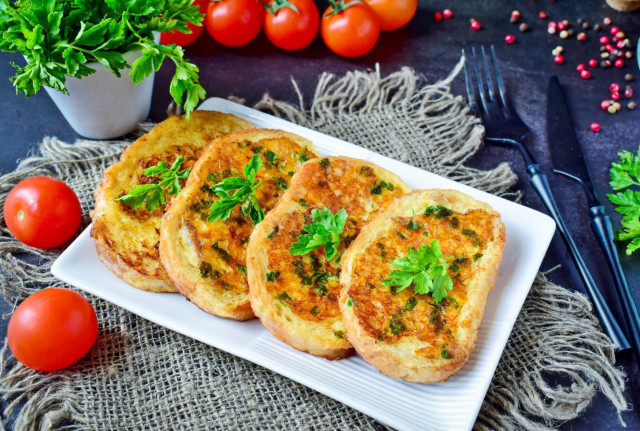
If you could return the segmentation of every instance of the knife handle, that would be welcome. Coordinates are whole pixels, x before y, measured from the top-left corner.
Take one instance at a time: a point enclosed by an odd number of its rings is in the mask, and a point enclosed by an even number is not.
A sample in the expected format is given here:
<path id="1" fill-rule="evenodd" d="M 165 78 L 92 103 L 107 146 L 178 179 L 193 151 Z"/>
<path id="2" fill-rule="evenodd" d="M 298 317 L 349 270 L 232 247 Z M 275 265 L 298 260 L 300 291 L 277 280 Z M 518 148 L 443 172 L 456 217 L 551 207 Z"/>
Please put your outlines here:
<path id="1" fill-rule="evenodd" d="M 595 206 L 590 209 L 590 214 L 592 218 L 591 226 L 602 249 L 605 255 L 613 277 L 614 282 L 623 310 L 627 325 L 628 332 L 630 340 L 636 355 L 636 359 L 640 367 L 640 317 L 635 303 L 620 263 L 614 240 L 613 230 L 610 218 L 606 215 L 604 206 Z"/>
<path id="2" fill-rule="evenodd" d="M 538 164 L 532 164 L 527 167 L 530 177 L 530 182 L 540 197 L 552 217 L 555 221 L 562 237 L 578 270 L 580 276 L 585 286 L 588 295 L 594 305 L 596 313 L 604 330 L 618 350 L 626 350 L 630 348 L 629 342 L 626 337 L 605 301 L 585 263 L 564 221 L 551 191 L 546 175 L 541 171 Z"/>

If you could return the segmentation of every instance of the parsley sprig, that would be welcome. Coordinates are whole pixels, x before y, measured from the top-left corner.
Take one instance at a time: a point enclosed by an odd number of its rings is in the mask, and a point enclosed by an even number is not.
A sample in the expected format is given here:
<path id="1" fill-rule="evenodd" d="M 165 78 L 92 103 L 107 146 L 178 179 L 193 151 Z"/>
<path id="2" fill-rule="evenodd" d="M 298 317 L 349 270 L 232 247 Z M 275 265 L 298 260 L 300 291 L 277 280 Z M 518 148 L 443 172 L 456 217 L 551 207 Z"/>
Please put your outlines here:
<path id="1" fill-rule="evenodd" d="M 628 151 L 622 151 L 617 154 L 621 159 L 617 162 L 613 162 L 610 171 L 610 186 L 615 190 L 625 190 L 614 194 L 608 194 L 607 196 L 612 203 L 616 205 L 616 211 L 624 216 L 621 221 L 622 229 L 615 232 L 616 240 L 623 241 L 631 240 L 627 246 L 625 254 L 630 255 L 640 248 L 640 191 L 629 188 L 635 186 L 640 186 L 640 146 L 636 155 Z"/>
<path id="2" fill-rule="evenodd" d="M 175 63 L 176 69 L 170 84 L 170 93 L 177 104 L 182 105 L 184 100 L 184 110 L 188 115 L 205 96 L 205 90 L 199 83 L 198 68 L 183 57 L 183 48 L 174 44 L 164 45 L 155 42 L 154 32 L 167 32 L 176 31 L 190 33 L 186 23 L 201 25 L 203 16 L 190 0 L 52 0 L 46 1 L 18 0 L 14 2 L 0 0 L 0 50 L 7 52 L 20 52 L 27 58 L 28 64 L 24 67 L 11 62 L 17 73 L 10 79 L 19 93 L 23 93 L 28 97 L 36 93 L 44 85 L 68 95 L 65 85 L 66 77 L 82 78 L 95 72 L 89 63 L 98 62 L 120 77 L 122 69 L 131 68 L 130 75 L 134 83 L 139 83 L 153 72 L 159 70 L 165 59 L 169 59 Z M 122 54 L 140 49 L 143 55 L 130 65 Z"/>
<path id="3" fill-rule="evenodd" d="M 383 281 L 383 285 L 395 287 L 394 293 L 398 293 L 413 284 L 415 293 L 422 294 L 426 294 L 431 293 L 436 303 L 438 303 L 447 296 L 447 291 L 453 290 L 453 282 L 447 271 L 447 262 L 454 258 L 443 258 L 438 240 L 433 240 L 429 246 L 423 245 L 417 249 L 410 248 L 405 257 L 393 260 L 390 265 L 399 269 L 392 271 Z"/>
<path id="4" fill-rule="evenodd" d="M 313 223 L 302 227 L 307 234 L 303 234 L 297 237 L 298 242 L 293 243 L 289 249 L 290 255 L 304 255 L 324 245 L 325 254 L 328 260 L 332 260 L 338 254 L 338 245 L 346 239 L 341 236 L 344 229 L 348 216 L 345 209 L 339 210 L 335 215 L 327 208 L 321 209 L 314 209 L 311 214 Z"/>
<path id="5" fill-rule="evenodd" d="M 143 184 L 136 186 L 125 195 L 117 199 L 117 200 L 129 205 L 134 209 L 145 203 L 145 207 L 149 212 L 166 203 L 165 192 L 170 195 L 175 195 L 182 189 L 179 180 L 189 177 L 190 169 L 179 170 L 185 159 L 181 156 L 178 157 L 169 169 L 163 160 L 156 165 L 144 170 L 144 175 L 148 177 L 157 176 L 159 181 L 149 184 Z"/>
<path id="6" fill-rule="evenodd" d="M 212 205 L 209 210 L 208 221 L 224 220 L 228 219 L 233 209 L 237 205 L 241 205 L 241 211 L 244 217 L 248 217 L 256 224 L 260 223 L 264 218 L 265 214 L 261 207 L 255 194 L 256 190 L 261 186 L 262 182 L 255 184 L 256 176 L 262 165 L 261 157 L 256 153 L 244 167 L 244 171 L 245 177 L 232 177 L 224 179 L 210 188 L 221 198 Z M 235 190 L 236 191 L 232 194 L 229 193 Z"/>

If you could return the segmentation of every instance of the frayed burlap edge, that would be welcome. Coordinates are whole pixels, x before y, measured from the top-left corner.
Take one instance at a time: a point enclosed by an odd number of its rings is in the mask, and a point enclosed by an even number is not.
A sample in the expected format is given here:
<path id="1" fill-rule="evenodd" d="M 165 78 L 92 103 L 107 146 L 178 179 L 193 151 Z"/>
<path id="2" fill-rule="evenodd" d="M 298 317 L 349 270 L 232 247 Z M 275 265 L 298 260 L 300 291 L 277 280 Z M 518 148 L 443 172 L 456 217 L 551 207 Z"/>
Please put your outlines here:
<path id="1" fill-rule="evenodd" d="M 305 110 L 300 91 L 293 83 L 301 103 L 299 107 L 264 97 L 257 107 L 305 126 L 313 128 L 499 195 L 518 198 L 509 189 L 515 182 L 515 176 L 505 163 L 493 171 L 480 171 L 464 166 L 463 162 L 481 147 L 482 127 L 474 117 L 470 116 L 461 99 L 450 94 L 448 85 L 462 67 L 458 64 L 452 74 L 444 81 L 428 86 L 411 69 L 405 68 L 384 78 L 379 72 L 354 72 L 338 79 L 329 74 L 322 74 L 311 108 Z M 597 391 L 603 392 L 619 412 L 628 408 L 624 396 L 624 373 L 613 366 L 615 360 L 613 346 L 600 330 L 591 312 L 591 305 L 584 296 L 552 284 L 540 276 L 532 288 L 499 365 L 477 421 L 475 429 L 552 429 L 560 423 L 575 417 L 588 405 Z M 5 416 L 13 415 L 15 429 L 86 429 L 91 427 L 90 415 L 110 413 L 110 405 L 99 411 L 87 411 L 78 390 L 76 377 L 92 372 L 93 366 L 90 361 L 82 361 L 73 371 L 43 374 L 28 369 L 15 361 L 5 345 L 0 365 L 0 391 L 5 401 Z M 23 161 L 16 172 L 0 177 L 0 205 L 12 186 L 21 179 L 38 174 L 51 175 L 67 180 L 80 197 L 85 215 L 92 205 L 92 187 L 87 187 L 87 179 L 100 172 L 116 158 L 127 142 L 110 144 L 85 140 L 69 146 L 51 137 L 40 146 L 40 154 Z M 2 220 L 0 242 L 0 280 L 5 298 L 13 305 L 33 291 L 56 282 L 48 270 L 59 251 L 44 252 L 25 247 L 11 238 Z M 349 132 L 357 123 L 349 122 L 345 128 L 334 127 L 344 118 L 358 118 L 360 122 L 371 121 L 374 115 L 383 116 L 404 115 L 412 126 L 411 134 L 420 131 L 421 139 L 407 143 L 402 131 L 392 131 L 379 143 L 371 133 Z M 548 386 L 545 376 L 557 373 L 567 378 L 569 383 L 552 388 Z M 351 428 L 373 428 L 353 411 Z M 454 123 L 440 121 L 441 116 L 452 112 Z M 119 309 L 120 320 L 130 314 Z M 30 256 L 29 263 L 21 259 L 25 254 Z M 387 139 L 396 135 L 400 142 Z M 89 172 L 87 178 L 77 174 Z"/>

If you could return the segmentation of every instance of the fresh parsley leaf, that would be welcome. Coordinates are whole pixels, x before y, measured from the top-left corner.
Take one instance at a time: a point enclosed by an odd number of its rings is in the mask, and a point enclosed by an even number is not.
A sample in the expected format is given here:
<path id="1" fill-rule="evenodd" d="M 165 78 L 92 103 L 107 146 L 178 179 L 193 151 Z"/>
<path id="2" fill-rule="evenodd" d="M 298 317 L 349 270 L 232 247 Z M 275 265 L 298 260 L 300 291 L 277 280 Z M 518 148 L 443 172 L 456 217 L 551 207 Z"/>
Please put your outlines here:
<path id="1" fill-rule="evenodd" d="M 391 272 L 383 281 L 383 285 L 395 287 L 394 292 L 398 293 L 413 284 L 415 293 L 422 294 L 426 294 L 431 293 L 436 303 L 438 303 L 447 296 L 447 292 L 453 288 L 453 282 L 447 271 L 447 262 L 454 258 L 443 258 L 438 240 L 433 240 L 429 246 L 423 245 L 418 249 L 409 248 L 406 257 L 394 259 L 390 265 L 398 269 Z"/>
<path id="2" fill-rule="evenodd" d="M 159 69 L 165 59 L 169 59 L 175 63 L 176 69 L 170 85 L 170 92 L 177 104 L 183 105 L 187 116 L 195 108 L 199 100 L 205 98 L 205 91 L 199 83 L 197 67 L 184 58 L 184 50 L 175 44 L 163 45 L 155 42 L 154 32 L 168 32 L 173 30 L 190 33 L 187 23 L 201 25 L 203 15 L 191 0 L 103 0 L 15 1 L 0 0 L 0 50 L 7 52 L 21 52 L 29 62 L 25 67 L 12 63 L 17 72 L 11 79 L 18 93 L 23 93 L 28 97 L 38 92 L 43 85 L 67 94 L 66 77 L 82 78 L 96 72 L 88 65 L 92 62 L 99 62 L 119 77 L 123 69 L 131 68 L 131 78 L 137 83 Z M 132 64 L 126 63 L 123 54 L 137 50 L 142 50 L 142 56 Z"/>
<path id="3" fill-rule="evenodd" d="M 313 223 L 308 225 L 303 226 L 303 231 L 308 232 L 297 237 L 298 242 L 293 243 L 289 249 L 290 255 L 304 255 L 322 246 L 324 246 L 326 256 L 328 260 L 332 260 L 338 253 L 338 246 L 344 239 L 341 235 L 344 229 L 348 216 L 346 210 L 342 209 L 334 215 L 328 208 L 314 209 L 311 214 Z"/>
<path id="4" fill-rule="evenodd" d="M 143 170 L 144 175 L 148 177 L 157 176 L 159 181 L 151 184 L 142 184 L 135 187 L 129 191 L 129 193 L 117 199 L 119 201 L 129 205 L 134 209 L 145 203 L 145 207 L 149 212 L 166 203 L 165 192 L 171 195 L 176 195 L 181 189 L 180 180 L 186 179 L 189 175 L 190 169 L 179 170 L 185 159 L 181 156 L 178 157 L 169 169 L 163 160 L 156 165 Z"/>
<path id="5" fill-rule="evenodd" d="M 256 225 L 263 220 L 265 215 L 255 195 L 256 190 L 262 185 L 263 182 L 255 183 L 257 173 L 262 166 L 262 162 L 259 155 L 255 154 L 244 168 L 245 177 L 229 177 L 210 187 L 220 199 L 214 203 L 209 210 L 208 221 L 224 220 L 228 219 L 233 209 L 237 205 L 241 205 L 241 211 L 244 217 L 249 217 Z M 233 195 L 229 193 L 233 191 Z"/>
<path id="6" fill-rule="evenodd" d="M 635 186 L 640 186 L 640 146 L 636 155 L 628 151 L 622 151 L 618 153 L 620 160 L 612 163 L 610 171 L 610 185 L 615 191 L 623 190 L 625 191 L 607 195 L 610 201 L 616 206 L 615 210 L 624 216 L 621 221 L 622 230 L 615 231 L 615 238 L 619 241 L 631 240 L 626 249 L 626 254 L 630 255 L 640 248 L 640 191 L 629 188 Z"/>

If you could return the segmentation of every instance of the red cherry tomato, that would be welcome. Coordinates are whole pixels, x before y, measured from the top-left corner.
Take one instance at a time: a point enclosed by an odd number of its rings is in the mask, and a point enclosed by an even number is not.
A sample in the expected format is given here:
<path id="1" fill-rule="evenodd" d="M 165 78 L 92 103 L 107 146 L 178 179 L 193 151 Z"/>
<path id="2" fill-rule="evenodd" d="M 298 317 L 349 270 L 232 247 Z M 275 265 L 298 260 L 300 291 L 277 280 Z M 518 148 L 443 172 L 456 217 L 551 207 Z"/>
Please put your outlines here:
<path id="1" fill-rule="evenodd" d="M 77 231 L 81 221 L 82 211 L 80 203 L 76 195 L 71 188 L 61 181 L 50 177 L 33 177 L 24 180 L 19 183 L 11 190 L 6 199 L 4 207 L 4 216 L 7 226 L 16 239 L 30 246 L 43 249 L 53 248 L 61 245 L 68 241 Z"/>
<path id="2" fill-rule="evenodd" d="M 264 24 L 265 32 L 268 38 L 273 44 L 282 49 L 289 50 L 298 50 L 306 47 L 313 41 L 318 32 L 320 19 L 318 9 L 315 3 L 311 0 L 288 0 L 297 8 L 298 12 L 287 6 L 281 6 L 282 2 L 278 0 L 270 0 L 267 7 L 268 12 L 265 16 Z M 279 6 L 281 7 L 272 13 L 270 8 Z"/>
<path id="3" fill-rule="evenodd" d="M 414 16 L 417 10 L 418 4 L 418 0 L 365 0 L 372 7 L 379 17 L 380 21 L 381 30 L 386 31 L 391 31 L 396 30 L 406 25 Z"/>
<path id="4" fill-rule="evenodd" d="M 253 40 L 259 33 L 261 29 L 265 13 L 264 6 L 256 0 L 222 0 L 209 3 L 205 18 L 205 25 L 212 38 L 223 45 L 234 47 L 242 46 L 247 44 Z"/>
<path id="5" fill-rule="evenodd" d="M 196 41 L 202 33 L 204 29 L 204 21 L 199 27 L 191 23 L 187 23 L 187 27 L 191 30 L 191 33 L 184 33 L 176 31 L 161 33 L 160 36 L 160 43 L 165 45 L 174 44 L 181 46 L 186 46 Z M 204 14 L 207 10 L 208 0 L 196 0 L 191 4 L 199 6 L 199 11 Z"/>
<path id="6" fill-rule="evenodd" d="M 34 293 L 19 305 L 10 319 L 7 331 L 7 337 L 10 350 L 19 361 L 28 367 L 41 371 L 53 371 L 65 368 L 82 358 L 89 350 L 96 339 L 98 327 L 97 318 L 93 307 L 83 296 L 71 290 L 60 288 L 49 288 Z"/>
<path id="7" fill-rule="evenodd" d="M 355 57 L 363 55 L 371 50 L 375 45 L 378 39 L 380 31 L 380 25 L 379 20 L 375 12 L 368 4 L 351 1 L 347 1 L 345 9 L 333 14 L 333 5 L 326 9 L 321 22 L 321 31 L 322 37 L 327 47 L 337 54 L 346 57 Z"/>

